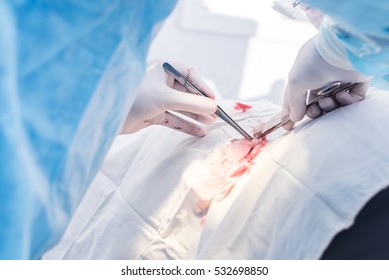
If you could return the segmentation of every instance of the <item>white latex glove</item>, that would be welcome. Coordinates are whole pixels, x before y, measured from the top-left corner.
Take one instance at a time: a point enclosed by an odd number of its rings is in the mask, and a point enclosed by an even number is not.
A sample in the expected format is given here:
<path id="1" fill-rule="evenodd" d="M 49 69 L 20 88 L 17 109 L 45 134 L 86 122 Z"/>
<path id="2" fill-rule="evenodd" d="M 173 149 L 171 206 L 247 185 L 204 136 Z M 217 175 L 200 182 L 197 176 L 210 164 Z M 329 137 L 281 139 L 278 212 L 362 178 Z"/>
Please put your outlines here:
<path id="1" fill-rule="evenodd" d="M 286 129 L 291 129 L 294 125 L 294 123 L 299 121 L 306 115 L 311 118 L 315 118 L 319 116 L 324 112 L 329 112 L 341 106 L 345 106 L 364 99 L 370 82 L 370 77 L 364 75 L 354 70 L 351 66 L 347 69 L 339 68 L 328 63 L 321 57 L 316 48 L 315 41 L 315 36 L 305 43 L 300 50 L 289 74 L 288 81 L 285 92 L 282 115 L 284 117 L 289 116 L 292 121 L 283 126 Z M 359 83 L 348 92 L 344 91 L 338 93 L 333 97 L 324 98 L 320 100 L 318 104 L 312 104 L 307 108 L 306 104 L 307 100 L 307 90 L 314 89 L 322 87 L 334 81 L 349 82 Z M 313 99 L 315 97 L 310 97 L 308 101 Z"/>
<path id="2" fill-rule="evenodd" d="M 137 131 L 150 125 L 163 125 L 188 134 L 196 136 L 204 136 L 207 132 L 205 128 L 198 123 L 182 118 L 179 114 L 185 115 L 190 118 L 198 122 L 205 124 L 209 124 L 213 123 L 216 117 L 215 113 L 217 108 L 217 104 L 214 100 L 214 95 L 212 91 L 203 81 L 193 68 L 177 64 L 178 63 L 171 63 L 174 67 L 209 96 L 209 98 L 189 93 L 185 88 L 164 71 L 161 63 L 156 61 L 149 64 L 145 77 L 143 81 L 138 89 L 136 98 L 123 126 L 122 133 L 132 133 Z"/>

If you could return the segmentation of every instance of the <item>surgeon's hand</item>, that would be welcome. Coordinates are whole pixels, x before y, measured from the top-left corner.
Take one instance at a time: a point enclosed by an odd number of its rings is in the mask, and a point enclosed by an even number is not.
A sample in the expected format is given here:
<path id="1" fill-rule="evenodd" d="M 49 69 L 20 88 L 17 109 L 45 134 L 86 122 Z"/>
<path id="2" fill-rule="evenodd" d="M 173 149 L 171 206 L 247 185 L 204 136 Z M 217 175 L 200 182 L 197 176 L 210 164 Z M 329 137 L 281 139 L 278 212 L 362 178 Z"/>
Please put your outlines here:
<path id="1" fill-rule="evenodd" d="M 124 125 L 122 129 L 122 133 L 132 133 L 137 131 L 150 125 L 162 125 L 195 136 L 204 136 L 207 132 L 205 128 L 199 123 L 208 124 L 213 123 L 216 117 L 217 104 L 214 100 L 214 94 L 210 88 L 206 85 L 199 75 L 193 68 L 175 63 L 171 63 L 174 67 L 192 82 L 200 88 L 208 97 L 201 96 L 189 93 L 184 86 L 175 81 L 173 77 L 165 73 L 161 63 L 156 61 L 149 64 L 145 77 L 143 81 L 138 89 L 135 101 L 127 117 Z M 184 115 L 196 121 L 196 122 L 191 121 L 182 117 Z"/>
<path id="2" fill-rule="evenodd" d="M 324 112 L 329 112 L 341 106 L 345 106 L 364 99 L 370 82 L 370 77 L 364 75 L 356 71 L 343 69 L 330 64 L 322 58 L 316 49 L 315 44 L 315 36 L 305 43 L 300 50 L 289 74 L 288 79 L 288 83 L 285 90 L 282 114 L 283 117 L 289 116 L 292 121 L 284 125 L 285 130 L 293 128 L 294 124 L 302 119 L 306 115 L 311 118 L 315 118 L 319 116 Z M 307 100 L 307 90 L 314 89 L 322 87 L 334 81 L 359 83 L 350 90 L 339 92 L 335 96 L 323 98 L 317 103 L 311 105 L 307 108 L 306 104 Z M 312 100 L 315 96 L 311 96 L 308 101 Z"/>

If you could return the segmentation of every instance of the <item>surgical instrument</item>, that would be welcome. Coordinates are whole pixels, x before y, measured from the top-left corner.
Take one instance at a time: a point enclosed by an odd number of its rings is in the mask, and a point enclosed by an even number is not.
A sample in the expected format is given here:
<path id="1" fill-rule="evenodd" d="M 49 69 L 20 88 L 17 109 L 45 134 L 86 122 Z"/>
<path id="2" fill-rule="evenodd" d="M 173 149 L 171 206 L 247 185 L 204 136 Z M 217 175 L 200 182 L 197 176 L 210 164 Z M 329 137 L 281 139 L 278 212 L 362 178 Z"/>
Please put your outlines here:
<path id="1" fill-rule="evenodd" d="M 317 102 L 322 99 L 326 97 L 330 97 L 341 91 L 348 91 L 357 84 L 355 83 L 344 83 L 337 81 L 318 89 L 310 90 L 308 92 L 309 95 L 315 94 L 317 95 L 314 99 L 307 103 L 307 106 Z M 276 130 L 284 125 L 290 121 L 290 117 L 288 116 L 287 116 L 280 121 L 273 125 L 271 127 L 261 131 L 257 132 L 254 134 L 254 138 L 258 139 L 263 137 Z"/>
<path id="2" fill-rule="evenodd" d="M 169 63 L 165 62 L 163 65 L 164 70 L 169 74 L 173 76 L 178 82 L 186 88 L 192 93 L 197 94 L 199 94 L 203 96 L 208 97 L 208 96 L 186 78 L 180 73 L 171 65 Z M 232 127 L 248 140 L 251 141 L 253 138 L 241 127 L 219 106 L 217 106 L 217 111 L 214 113 L 218 116 Z"/>

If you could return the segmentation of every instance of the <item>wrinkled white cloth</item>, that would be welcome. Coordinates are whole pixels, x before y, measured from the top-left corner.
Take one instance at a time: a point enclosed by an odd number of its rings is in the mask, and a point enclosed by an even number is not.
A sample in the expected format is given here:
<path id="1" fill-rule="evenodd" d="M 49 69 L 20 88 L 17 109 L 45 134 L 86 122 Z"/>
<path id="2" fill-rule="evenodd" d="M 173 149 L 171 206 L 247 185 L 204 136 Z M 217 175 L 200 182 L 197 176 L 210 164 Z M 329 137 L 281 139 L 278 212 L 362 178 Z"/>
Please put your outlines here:
<path id="1" fill-rule="evenodd" d="M 376 92 L 369 95 L 366 100 L 337 110 L 314 120 L 310 120 L 269 143 L 255 159 L 248 172 L 241 176 L 233 177 L 234 169 L 219 160 L 236 148 L 230 140 L 241 137 L 233 129 L 219 120 L 210 128 L 207 137 L 196 138 L 159 127 L 150 127 L 135 135 L 119 136 L 105 161 L 104 165 L 88 191 L 60 243 L 43 256 L 47 259 L 293 259 L 317 259 L 337 232 L 351 225 L 358 212 L 372 196 L 389 184 L 389 109 L 389 97 L 387 93 Z M 264 102 L 253 103 L 253 108 L 243 112 L 233 111 L 234 102 L 229 101 L 219 104 L 249 130 L 279 111 L 280 107 Z M 240 160 L 232 157 L 228 161 L 236 167 Z M 228 181 L 233 187 L 227 189 Z"/>

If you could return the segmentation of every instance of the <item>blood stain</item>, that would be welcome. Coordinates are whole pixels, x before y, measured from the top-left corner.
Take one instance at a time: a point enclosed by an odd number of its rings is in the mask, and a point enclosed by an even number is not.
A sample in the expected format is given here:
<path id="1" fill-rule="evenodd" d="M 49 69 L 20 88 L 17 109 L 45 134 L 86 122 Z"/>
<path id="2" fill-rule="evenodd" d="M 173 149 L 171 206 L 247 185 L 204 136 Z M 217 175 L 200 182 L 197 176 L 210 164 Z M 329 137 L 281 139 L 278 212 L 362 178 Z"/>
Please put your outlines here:
<path id="1" fill-rule="evenodd" d="M 238 102 L 236 102 L 234 108 L 235 110 L 243 112 L 246 112 L 247 110 L 252 108 L 252 105 L 242 103 Z"/>

